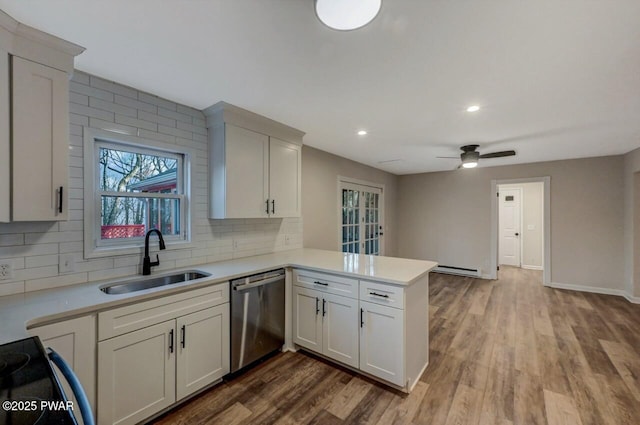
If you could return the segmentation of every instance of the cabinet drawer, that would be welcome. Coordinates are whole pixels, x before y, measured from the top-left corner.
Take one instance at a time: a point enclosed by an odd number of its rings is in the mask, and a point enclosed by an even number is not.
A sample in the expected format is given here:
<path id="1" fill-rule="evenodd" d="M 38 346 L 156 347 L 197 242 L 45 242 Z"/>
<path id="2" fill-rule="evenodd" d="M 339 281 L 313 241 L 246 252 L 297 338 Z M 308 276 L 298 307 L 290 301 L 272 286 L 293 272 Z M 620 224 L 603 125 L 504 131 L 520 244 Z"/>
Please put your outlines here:
<path id="1" fill-rule="evenodd" d="M 294 284 L 299 286 L 353 298 L 357 298 L 358 294 L 358 280 L 350 278 L 323 273 L 304 270 L 305 269 L 294 269 Z"/>
<path id="2" fill-rule="evenodd" d="M 387 284 L 383 284 L 360 280 L 360 288 L 359 299 L 365 301 L 397 308 L 404 309 L 404 288 Z"/>
<path id="3" fill-rule="evenodd" d="M 229 302 L 229 282 L 219 284 L 182 293 L 133 304 L 99 313 L 98 318 L 98 340 L 101 341 L 130 332 L 187 314 L 225 303 Z"/>

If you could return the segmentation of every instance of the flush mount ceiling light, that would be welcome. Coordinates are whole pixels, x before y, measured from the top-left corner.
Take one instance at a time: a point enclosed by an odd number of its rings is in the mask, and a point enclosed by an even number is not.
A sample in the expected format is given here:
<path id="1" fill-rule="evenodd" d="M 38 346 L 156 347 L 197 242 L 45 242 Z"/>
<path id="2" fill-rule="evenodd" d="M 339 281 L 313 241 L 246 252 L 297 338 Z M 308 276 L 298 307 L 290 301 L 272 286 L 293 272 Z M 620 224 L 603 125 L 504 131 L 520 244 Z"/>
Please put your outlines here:
<path id="1" fill-rule="evenodd" d="M 381 0 L 315 0 L 315 9 L 319 20 L 329 27 L 338 30 L 351 30 L 361 28 L 373 20 L 377 15 L 381 7 Z"/>
<path id="2" fill-rule="evenodd" d="M 469 112 L 476 112 L 480 110 L 480 106 L 476 105 L 471 105 L 473 106 L 470 106 L 466 109 L 468 113 Z"/>
<path id="3" fill-rule="evenodd" d="M 462 167 L 465 168 L 474 168 L 479 164 L 474 160 L 469 160 L 471 161 L 464 162 L 462 163 Z"/>
<path id="4" fill-rule="evenodd" d="M 363 136 L 367 134 L 367 131 L 365 130 L 360 130 L 356 133 L 360 136 Z"/>

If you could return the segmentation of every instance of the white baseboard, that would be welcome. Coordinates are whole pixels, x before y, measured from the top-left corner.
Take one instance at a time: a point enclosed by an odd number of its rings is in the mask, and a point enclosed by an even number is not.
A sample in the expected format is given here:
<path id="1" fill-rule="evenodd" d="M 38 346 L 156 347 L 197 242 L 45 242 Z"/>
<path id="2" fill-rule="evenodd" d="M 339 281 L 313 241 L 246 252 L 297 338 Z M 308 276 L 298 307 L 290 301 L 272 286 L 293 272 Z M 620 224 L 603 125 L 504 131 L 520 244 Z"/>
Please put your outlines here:
<path id="1" fill-rule="evenodd" d="M 617 289 L 587 286 L 583 285 L 567 284 L 563 283 L 552 282 L 543 285 L 545 286 L 560 289 L 571 290 L 575 291 L 595 293 L 600 294 L 620 296 L 626 299 L 630 302 L 636 304 L 640 304 L 640 297 L 634 297 L 629 294 L 623 290 Z"/>
<path id="2" fill-rule="evenodd" d="M 630 302 L 636 304 L 640 304 L 640 297 L 635 297 L 627 293 L 624 293 L 624 298 L 625 298 Z"/>
<path id="3" fill-rule="evenodd" d="M 541 266 L 525 265 L 521 265 L 521 268 L 524 269 L 533 270 L 537 270 L 542 271 L 543 269 L 543 267 Z"/>

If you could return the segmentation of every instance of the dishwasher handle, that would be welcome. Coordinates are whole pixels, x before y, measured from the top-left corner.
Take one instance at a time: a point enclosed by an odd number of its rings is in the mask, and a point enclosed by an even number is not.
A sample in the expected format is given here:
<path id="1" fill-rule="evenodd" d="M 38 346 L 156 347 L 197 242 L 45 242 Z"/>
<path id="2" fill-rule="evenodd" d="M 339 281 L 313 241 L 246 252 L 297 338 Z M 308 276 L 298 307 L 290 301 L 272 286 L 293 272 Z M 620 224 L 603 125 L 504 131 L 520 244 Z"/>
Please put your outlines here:
<path id="1" fill-rule="evenodd" d="M 279 275 L 274 277 L 273 277 L 246 284 L 237 285 L 233 287 L 233 290 L 238 291 L 242 291 L 261 286 L 276 282 L 284 279 L 286 277 L 283 275 Z"/>

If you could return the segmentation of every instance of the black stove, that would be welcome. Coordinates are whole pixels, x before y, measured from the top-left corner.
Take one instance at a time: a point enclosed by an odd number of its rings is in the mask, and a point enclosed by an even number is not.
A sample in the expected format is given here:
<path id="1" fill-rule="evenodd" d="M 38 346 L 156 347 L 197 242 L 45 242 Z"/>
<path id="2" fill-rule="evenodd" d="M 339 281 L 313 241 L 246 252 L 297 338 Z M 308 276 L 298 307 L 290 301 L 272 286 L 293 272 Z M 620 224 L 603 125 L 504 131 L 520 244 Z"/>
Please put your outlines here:
<path id="1" fill-rule="evenodd" d="M 36 336 L 0 346 L 0 424 L 7 425 L 36 425 L 46 424 L 56 425 L 77 424 L 71 412 L 64 410 L 41 408 L 41 401 L 60 402 L 66 401 L 60 385 L 50 363 L 46 353 L 40 341 Z"/>

